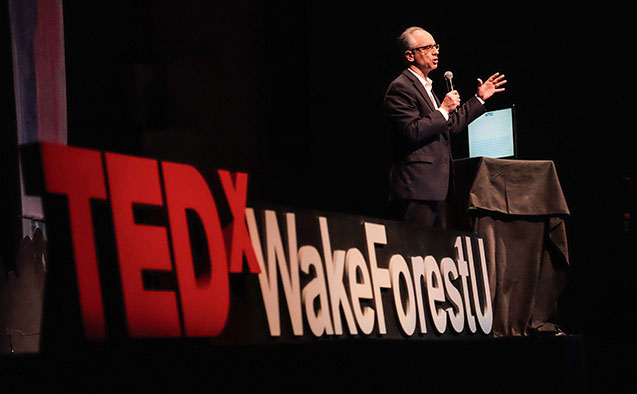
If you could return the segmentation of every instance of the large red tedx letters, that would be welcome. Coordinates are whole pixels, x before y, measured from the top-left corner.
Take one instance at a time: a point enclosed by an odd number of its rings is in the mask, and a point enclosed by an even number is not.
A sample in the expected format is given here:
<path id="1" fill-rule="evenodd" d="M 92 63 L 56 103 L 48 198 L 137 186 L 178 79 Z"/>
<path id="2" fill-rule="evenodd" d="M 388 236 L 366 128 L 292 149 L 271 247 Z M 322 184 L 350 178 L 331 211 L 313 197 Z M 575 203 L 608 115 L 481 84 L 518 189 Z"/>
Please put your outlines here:
<path id="1" fill-rule="evenodd" d="M 244 255 L 251 273 L 259 273 L 260 269 L 251 242 L 246 226 L 245 217 L 245 211 L 247 195 L 247 174 L 243 173 L 236 173 L 234 182 L 230 172 L 226 170 L 217 170 L 232 213 L 234 220 L 225 230 L 228 249 L 230 252 L 230 272 L 236 273 L 242 271 L 242 264 Z"/>
<path id="2" fill-rule="evenodd" d="M 201 173 L 191 166 L 177 163 L 161 162 L 151 159 L 111 153 L 104 153 L 104 162 L 101 152 L 42 142 L 41 150 L 45 187 L 48 193 L 66 195 L 68 202 L 72 237 L 84 331 L 87 339 L 105 339 L 106 331 L 90 204 L 91 199 L 108 200 L 110 196 L 128 332 L 131 337 L 202 337 L 219 335 L 225 326 L 229 309 L 229 287 L 228 272 L 241 273 L 244 256 L 250 273 L 260 273 L 245 225 L 245 213 L 248 175 L 220 170 L 219 174 L 234 221 L 222 230 L 216 205 L 211 191 Z M 187 210 L 193 211 L 201 218 L 208 244 L 211 270 L 209 274 L 195 277 L 186 214 Z M 133 204 L 165 206 L 168 214 L 168 227 L 134 223 Z M 144 289 L 142 275 L 143 270 L 174 271 L 177 277 L 178 291 Z"/>
<path id="3" fill-rule="evenodd" d="M 133 203 L 161 206 L 163 203 L 158 166 L 155 160 L 106 153 L 105 157 L 117 248 L 125 308 L 129 334 L 134 337 L 169 336 L 179 336 L 180 327 L 176 293 L 168 291 L 148 291 L 143 288 L 142 270 L 159 270 L 170 271 L 172 268 L 166 228 L 135 223 L 133 213 Z"/>
<path id="4" fill-rule="evenodd" d="M 66 195 L 68 200 L 71 231 L 78 284 L 79 297 L 82 314 L 84 333 L 88 339 L 105 338 L 105 325 L 98 269 L 96 262 L 96 254 L 90 206 L 90 199 L 107 199 L 100 152 L 43 143 L 41 151 L 44 170 L 44 182 L 49 193 Z"/>
<path id="5" fill-rule="evenodd" d="M 214 336 L 219 334 L 225 325 L 229 307 L 229 296 L 228 269 L 223 235 L 214 200 L 209 188 L 200 173 L 191 166 L 172 163 L 162 163 L 164 176 L 169 220 L 172 234 L 178 281 L 181 292 L 185 331 L 187 336 Z M 210 251 L 211 267 L 210 276 L 199 278 L 195 277 L 187 227 L 186 209 L 191 209 L 197 212 L 203 223 Z"/>

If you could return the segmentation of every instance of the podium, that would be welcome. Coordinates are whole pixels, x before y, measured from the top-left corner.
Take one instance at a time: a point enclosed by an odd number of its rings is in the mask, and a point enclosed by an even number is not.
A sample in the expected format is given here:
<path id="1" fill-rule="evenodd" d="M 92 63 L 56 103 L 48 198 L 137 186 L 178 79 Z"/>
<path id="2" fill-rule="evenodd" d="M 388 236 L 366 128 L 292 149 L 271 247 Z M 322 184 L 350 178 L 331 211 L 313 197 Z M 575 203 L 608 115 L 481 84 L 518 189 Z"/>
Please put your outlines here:
<path id="1" fill-rule="evenodd" d="M 484 239 L 488 264 L 488 277 L 494 311 L 494 337 L 523 336 L 535 333 L 559 333 L 557 322 L 557 301 L 564 286 L 569 263 L 565 219 L 570 214 L 552 161 L 536 161 L 481 158 L 474 158 L 454 161 L 454 196 L 449 203 L 447 218 L 448 228 L 474 232 Z"/>

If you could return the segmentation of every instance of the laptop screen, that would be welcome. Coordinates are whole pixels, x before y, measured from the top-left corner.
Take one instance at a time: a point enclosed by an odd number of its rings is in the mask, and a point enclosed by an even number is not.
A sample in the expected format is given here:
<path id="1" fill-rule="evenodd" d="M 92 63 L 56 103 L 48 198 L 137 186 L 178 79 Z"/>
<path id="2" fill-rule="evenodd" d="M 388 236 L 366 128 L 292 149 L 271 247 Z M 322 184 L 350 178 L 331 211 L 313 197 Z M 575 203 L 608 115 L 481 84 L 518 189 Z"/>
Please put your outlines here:
<path id="1" fill-rule="evenodd" d="M 503 158 L 516 156 L 515 141 L 514 112 L 513 107 L 484 113 L 468 125 L 468 138 L 469 158 L 478 157 Z"/>

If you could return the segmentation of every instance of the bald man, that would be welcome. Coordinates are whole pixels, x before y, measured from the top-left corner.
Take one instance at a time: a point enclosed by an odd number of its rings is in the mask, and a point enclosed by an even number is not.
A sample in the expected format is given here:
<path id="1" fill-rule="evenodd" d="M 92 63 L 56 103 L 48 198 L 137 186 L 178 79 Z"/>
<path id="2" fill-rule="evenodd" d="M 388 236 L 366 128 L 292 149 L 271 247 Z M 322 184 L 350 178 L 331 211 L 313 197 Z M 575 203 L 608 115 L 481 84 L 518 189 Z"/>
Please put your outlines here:
<path id="1" fill-rule="evenodd" d="M 398 204 L 403 220 L 416 221 L 428 227 L 445 227 L 440 214 L 440 206 L 448 195 L 452 160 L 450 145 L 450 137 L 463 129 L 472 121 L 485 112 L 484 104 L 492 95 L 505 90 L 501 86 L 505 84 L 504 75 L 494 74 L 484 82 L 478 78 L 477 93 L 461 105 L 461 98 L 456 90 L 447 93 L 441 103 L 433 92 L 432 83 L 428 76 L 438 65 L 440 48 L 430 33 L 419 27 L 412 27 L 405 30 L 398 38 L 398 50 L 406 68 L 388 87 L 384 100 L 384 112 L 391 126 L 395 142 L 395 152 L 390 177 L 390 199 Z"/>

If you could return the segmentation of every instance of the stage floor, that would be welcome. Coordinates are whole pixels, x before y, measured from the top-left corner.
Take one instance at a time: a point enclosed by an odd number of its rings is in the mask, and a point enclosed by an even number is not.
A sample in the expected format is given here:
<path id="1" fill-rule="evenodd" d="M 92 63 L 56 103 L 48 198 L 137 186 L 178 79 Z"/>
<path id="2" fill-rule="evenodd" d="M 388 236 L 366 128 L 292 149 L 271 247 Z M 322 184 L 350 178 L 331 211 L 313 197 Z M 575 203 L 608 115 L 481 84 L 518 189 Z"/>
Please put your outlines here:
<path id="1" fill-rule="evenodd" d="M 633 338 L 596 338 L 580 336 L 508 338 L 461 341 L 453 340 L 417 342 L 413 341 L 378 341 L 371 339 L 348 341 L 318 341 L 312 344 L 253 347 L 242 346 L 206 347 L 194 348 L 190 345 L 173 344 L 168 347 L 93 351 L 80 354 L 52 355 L 24 355 L 2 358 L 1 387 L 3 392 L 80 392 L 97 391 L 129 392 L 140 390 L 144 392 L 228 392 L 293 391 L 378 392 L 385 389 L 391 392 L 506 393 L 540 392 L 545 393 L 613 393 L 628 392 L 628 376 L 635 371 L 635 355 L 629 351 L 636 344 Z"/>

